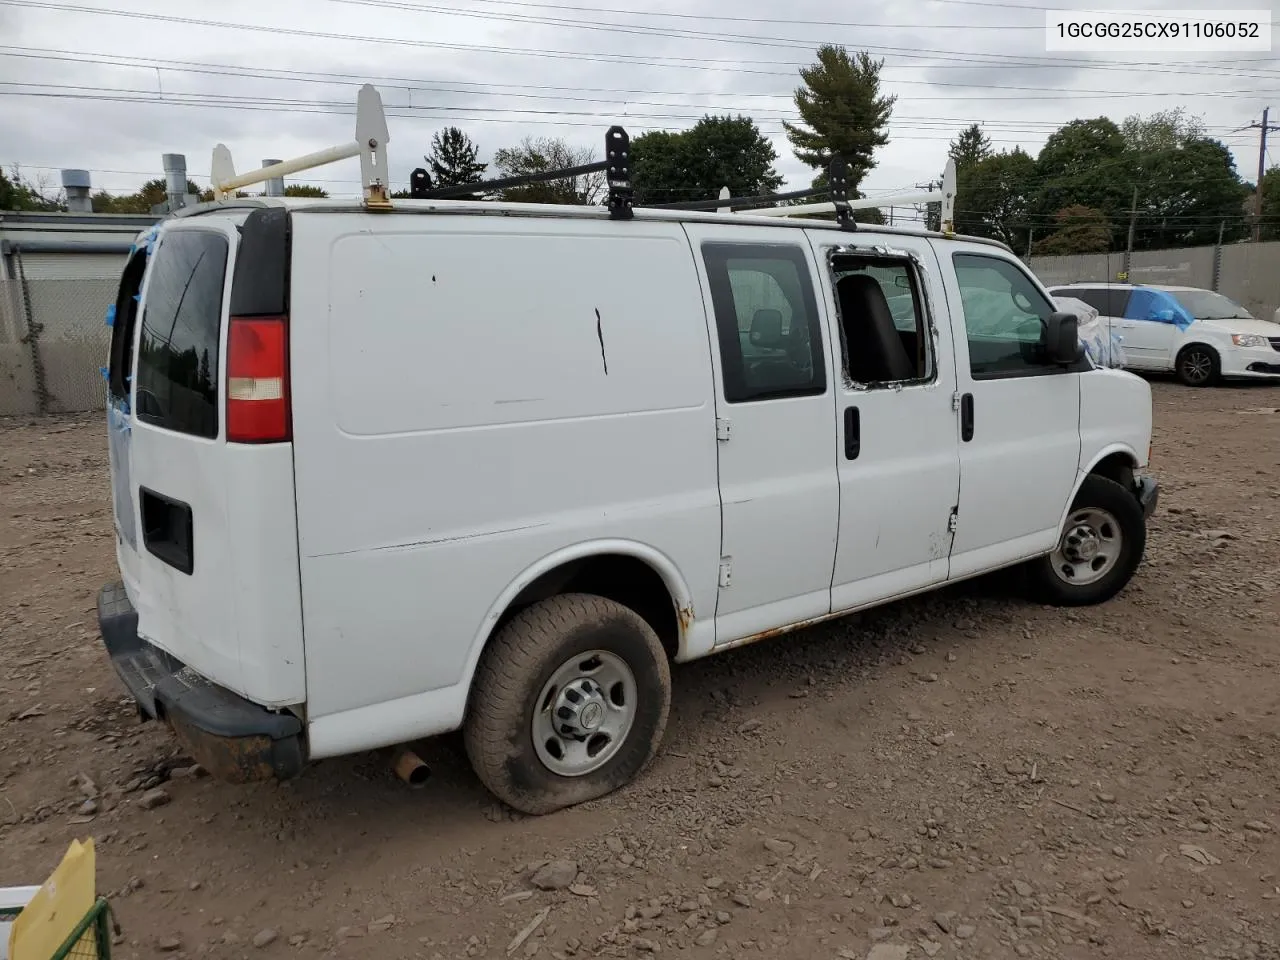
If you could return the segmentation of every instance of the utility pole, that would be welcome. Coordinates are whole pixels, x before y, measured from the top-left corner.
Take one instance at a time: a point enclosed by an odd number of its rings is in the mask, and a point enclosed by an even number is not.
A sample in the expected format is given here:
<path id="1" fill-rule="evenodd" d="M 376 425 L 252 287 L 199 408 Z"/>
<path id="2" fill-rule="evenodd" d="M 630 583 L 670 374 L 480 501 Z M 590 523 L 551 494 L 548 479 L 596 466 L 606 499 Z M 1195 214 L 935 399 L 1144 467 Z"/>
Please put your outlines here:
<path id="1" fill-rule="evenodd" d="M 1131 207 L 1131 214 L 1128 233 L 1127 246 L 1127 254 L 1132 255 L 1135 236 L 1137 213 L 1138 188 L 1136 184 L 1133 188 Z"/>
<path id="2" fill-rule="evenodd" d="M 1261 122 L 1249 125 L 1249 129 L 1259 129 L 1260 133 L 1258 175 L 1254 201 L 1254 208 L 1255 222 L 1253 234 L 1253 242 L 1260 242 L 1261 238 L 1263 206 L 1263 178 L 1265 174 L 1266 145 L 1268 131 L 1280 131 L 1280 124 L 1268 124 L 1269 112 L 1269 107 L 1263 110 Z"/>
<path id="3" fill-rule="evenodd" d="M 1131 213 L 1129 225 L 1126 252 L 1124 258 L 1124 269 L 1125 281 L 1129 283 L 1129 276 L 1131 268 L 1131 261 L 1135 237 L 1137 213 L 1138 187 L 1135 183 L 1133 189 L 1131 207 Z"/>

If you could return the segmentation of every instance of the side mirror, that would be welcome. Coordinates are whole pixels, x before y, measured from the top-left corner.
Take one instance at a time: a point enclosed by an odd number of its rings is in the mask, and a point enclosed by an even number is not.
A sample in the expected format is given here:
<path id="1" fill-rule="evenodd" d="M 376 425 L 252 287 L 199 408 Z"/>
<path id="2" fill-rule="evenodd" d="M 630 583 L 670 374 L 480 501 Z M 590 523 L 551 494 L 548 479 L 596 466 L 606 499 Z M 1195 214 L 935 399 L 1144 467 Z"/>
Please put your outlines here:
<path id="1" fill-rule="evenodd" d="M 1061 365 L 1069 365 L 1078 361 L 1083 356 L 1084 346 L 1079 342 L 1078 319 L 1074 313 L 1054 312 L 1045 322 L 1045 331 L 1044 356 L 1049 363 Z"/>

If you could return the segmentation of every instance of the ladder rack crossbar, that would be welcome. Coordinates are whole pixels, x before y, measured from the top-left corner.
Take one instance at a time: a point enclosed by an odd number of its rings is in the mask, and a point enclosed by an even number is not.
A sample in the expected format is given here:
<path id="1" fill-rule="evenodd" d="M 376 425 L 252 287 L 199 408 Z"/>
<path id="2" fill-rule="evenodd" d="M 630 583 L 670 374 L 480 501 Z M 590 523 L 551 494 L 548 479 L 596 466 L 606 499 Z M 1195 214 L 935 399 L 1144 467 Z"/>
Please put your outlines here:
<path id="1" fill-rule="evenodd" d="M 220 143 L 213 150 L 211 177 L 215 201 L 220 201 L 240 188 L 358 156 L 361 161 L 361 176 L 364 199 L 367 206 L 381 208 L 388 207 L 388 172 L 386 146 L 390 139 L 381 97 L 375 87 L 366 83 L 358 91 L 354 140 L 237 175 L 229 148 Z"/>
<path id="2" fill-rule="evenodd" d="M 848 164 L 838 155 L 829 162 L 826 187 L 732 198 L 726 186 L 715 199 L 651 205 L 652 210 L 712 211 L 731 216 L 736 208 L 755 216 L 778 218 L 834 213 L 842 230 L 857 230 L 851 211 L 923 203 L 940 203 L 942 210 L 940 226 L 943 233 L 953 233 L 956 175 L 954 160 L 947 163 L 940 190 L 911 191 L 871 198 L 851 198 Z M 237 175 L 227 146 L 218 143 L 213 152 L 212 177 L 215 200 L 220 202 L 239 188 L 359 156 L 365 207 L 382 210 L 391 210 L 386 145 L 390 139 L 381 97 L 373 85 L 365 83 L 358 92 L 354 140 Z M 465 184 L 432 187 L 428 170 L 417 167 L 410 176 L 411 199 L 441 199 L 478 196 L 517 187 L 604 173 L 608 189 L 607 208 L 612 219 L 632 219 L 634 200 L 629 136 L 621 126 L 613 126 L 606 131 L 604 160 L 584 164 Z M 769 206 L 781 202 L 821 197 L 821 201 L 787 206 Z"/>

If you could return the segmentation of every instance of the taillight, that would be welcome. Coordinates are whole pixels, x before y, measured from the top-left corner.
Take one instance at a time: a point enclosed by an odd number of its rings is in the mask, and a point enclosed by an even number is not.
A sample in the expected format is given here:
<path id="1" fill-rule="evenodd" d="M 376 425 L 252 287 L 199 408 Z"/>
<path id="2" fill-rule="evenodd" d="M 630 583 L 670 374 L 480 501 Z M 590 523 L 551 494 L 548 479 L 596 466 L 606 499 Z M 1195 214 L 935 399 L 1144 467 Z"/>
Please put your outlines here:
<path id="1" fill-rule="evenodd" d="M 287 317 L 232 317 L 229 322 L 227 356 L 226 405 L 226 435 L 229 442 L 252 443 L 283 442 L 291 439 L 288 369 L 288 334 Z"/>

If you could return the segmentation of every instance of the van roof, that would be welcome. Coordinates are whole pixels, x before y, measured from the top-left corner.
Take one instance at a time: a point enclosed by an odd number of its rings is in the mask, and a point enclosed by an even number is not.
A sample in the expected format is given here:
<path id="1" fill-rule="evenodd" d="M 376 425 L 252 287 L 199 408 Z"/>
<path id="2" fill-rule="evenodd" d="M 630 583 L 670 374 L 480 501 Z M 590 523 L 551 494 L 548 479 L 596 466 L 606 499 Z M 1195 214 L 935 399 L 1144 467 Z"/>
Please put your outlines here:
<path id="1" fill-rule="evenodd" d="M 478 215 L 607 220 L 610 212 L 604 206 L 592 206 L 488 201 L 404 198 L 392 200 L 393 213 L 411 214 Z M 169 216 L 180 218 L 265 207 L 284 207 L 299 213 L 366 213 L 370 210 L 358 199 L 340 200 L 324 198 L 254 197 L 229 199 L 199 204 L 176 211 Z M 714 212 L 637 206 L 633 208 L 634 219 L 655 222 L 690 222 L 761 226 L 841 230 L 834 221 L 803 217 L 776 217 L 752 216 L 749 211 L 729 214 Z M 1007 245 L 992 239 L 891 225 L 859 224 L 859 232 L 920 237 L 948 241 L 963 241 L 989 245 L 1012 253 Z"/>

